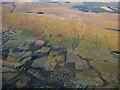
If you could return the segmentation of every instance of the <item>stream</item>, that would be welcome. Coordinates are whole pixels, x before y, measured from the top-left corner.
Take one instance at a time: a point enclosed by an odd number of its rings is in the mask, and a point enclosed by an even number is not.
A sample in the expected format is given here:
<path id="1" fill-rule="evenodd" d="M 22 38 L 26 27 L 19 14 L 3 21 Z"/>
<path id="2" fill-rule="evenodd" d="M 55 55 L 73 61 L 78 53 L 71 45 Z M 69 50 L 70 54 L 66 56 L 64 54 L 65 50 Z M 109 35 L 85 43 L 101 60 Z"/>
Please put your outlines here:
<path id="1" fill-rule="evenodd" d="M 13 4 L 13 9 L 11 11 L 11 15 L 14 11 L 16 7 L 14 2 Z"/>

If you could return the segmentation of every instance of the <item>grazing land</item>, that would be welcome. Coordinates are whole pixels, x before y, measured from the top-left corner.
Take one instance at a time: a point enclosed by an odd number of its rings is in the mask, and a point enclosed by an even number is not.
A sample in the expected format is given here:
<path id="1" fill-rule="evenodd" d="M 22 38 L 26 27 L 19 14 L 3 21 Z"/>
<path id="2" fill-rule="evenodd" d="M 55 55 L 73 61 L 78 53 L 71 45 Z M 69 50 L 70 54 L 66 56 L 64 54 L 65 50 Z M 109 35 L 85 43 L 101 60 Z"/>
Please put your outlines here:
<path id="1" fill-rule="evenodd" d="M 96 88 L 115 88 L 119 86 L 118 67 L 118 58 L 120 58 L 120 52 L 118 49 L 118 45 L 120 36 L 118 36 L 120 30 L 118 28 L 118 16 L 119 12 L 117 3 L 85 3 L 79 2 L 81 3 L 69 2 L 42 2 L 36 3 L 31 2 L 27 3 L 23 2 L 12 2 L 10 3 L 2 3 L 2 62 L 3 66 L 2 67 L 2 82 L 3 88 L 12 88 L 10 87 L 19 88 L 91 88 L 89 87 Z"/>

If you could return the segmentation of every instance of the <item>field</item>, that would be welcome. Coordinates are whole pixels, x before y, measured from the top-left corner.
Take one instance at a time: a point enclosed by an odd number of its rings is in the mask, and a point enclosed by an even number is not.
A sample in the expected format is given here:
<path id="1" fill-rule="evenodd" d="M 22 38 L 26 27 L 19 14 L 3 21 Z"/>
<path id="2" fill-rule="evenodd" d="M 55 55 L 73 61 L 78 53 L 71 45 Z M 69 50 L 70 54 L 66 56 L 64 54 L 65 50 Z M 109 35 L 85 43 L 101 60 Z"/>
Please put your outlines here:
<path id="1" fill-rule="evenodd" d="M 96 88 L 101 87 L 110 88 L 114 88 L 118 87 L 119 83 L 118 76 L 118 60 L 120 52 L 118 49 L 119 37 L 118 35 L 120 30 L 118 28 L 118 10 L 117 3 L 75 3 L 73 2 L 69 3 L 59 2 L 53 3 L 49 2 L 31 3 L 15 3 L 3 3 L 2 10 L 2 39 L 3 37 L 2 44 L 2 58 L 3 64 L 2 68 L 3 74 L 3 88 L 7 87 L 24 88 L 29 88 L 27 87 L 36 88 L 55 88 L 53 87 L 62 88 L 87 88 L 92 87 Z M 89 7 L 92 5 L 91 9 Z"/>

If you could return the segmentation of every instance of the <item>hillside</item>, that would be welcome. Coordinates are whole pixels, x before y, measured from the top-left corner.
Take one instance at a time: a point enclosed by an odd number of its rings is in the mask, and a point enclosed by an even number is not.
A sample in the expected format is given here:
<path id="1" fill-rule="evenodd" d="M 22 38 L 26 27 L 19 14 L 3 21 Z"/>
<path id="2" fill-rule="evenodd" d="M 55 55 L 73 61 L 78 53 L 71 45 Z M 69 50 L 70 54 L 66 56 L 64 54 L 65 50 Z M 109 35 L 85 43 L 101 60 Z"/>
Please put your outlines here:
<path id="1" fill-rule="evenodd" d="M 84 5 L 84 3 L 49 3 L 42 2 L 38 3 L 7 3 L 2 5 L 3 13 L 2 18 L 3 36 L 2 45 L 3 49 L 2 53 L 3 65 L 3 88 L 7 86 L 10 87 L 26 87 L 24 88 L 31 87 L 37 88 L 44 87 L 42 88 L 49 87 L 80 88 L 96 87 L 107 87 L 109 88 L 118 87 L 118 60 L 120 51 L 118 49 L 118 39 L 120 38 L 118 35 L 119 31 L 118 26 L 118 13 L 114 12 L 110 13 L 110 11 L 106 11 L 106 7 L 100 8 L 105 11 L 99 12 L 87 12 L 80 10 L 84 8 L 84 9 L 90 5 Z M 94 7 L 90 8 L 91 10 L 99 5 L 104 5 L 99 3 L 95 4 L 93 2 Z M 105 4 L 106 5 L 110 4 Z"/>

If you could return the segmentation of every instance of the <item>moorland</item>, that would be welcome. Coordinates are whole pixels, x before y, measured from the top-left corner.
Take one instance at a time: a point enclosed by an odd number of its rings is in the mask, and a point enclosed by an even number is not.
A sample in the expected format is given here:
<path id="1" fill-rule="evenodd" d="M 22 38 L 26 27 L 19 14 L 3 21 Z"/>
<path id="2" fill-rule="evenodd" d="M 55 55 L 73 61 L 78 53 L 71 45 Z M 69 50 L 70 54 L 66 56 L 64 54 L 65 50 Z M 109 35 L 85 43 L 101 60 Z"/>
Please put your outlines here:
<path id="1" fill-rule="evenodd" d="M 18 2 L 4 3 L 3 1 L 2 6 L 2 74 L 3 88 L 9 87 L 22 88 L 51 88 L 55 87 L 64 88 L 87 88 L 92 87 L 96 88 L 101 87 L 115 88 L 119 86 L 118 67 L 118 60 L 120 52 L 118 48 L 119 41 L 118 40 L 120 37 L 117 35 L 120 33 L 118 27 L 118 16 L 119 12 L 117 3 L 92 3 L 72 2 L 68 3 L 60 2 L 44 2 L 36 3 L 31 2 L 27 3 L 23 2 Z"/>

